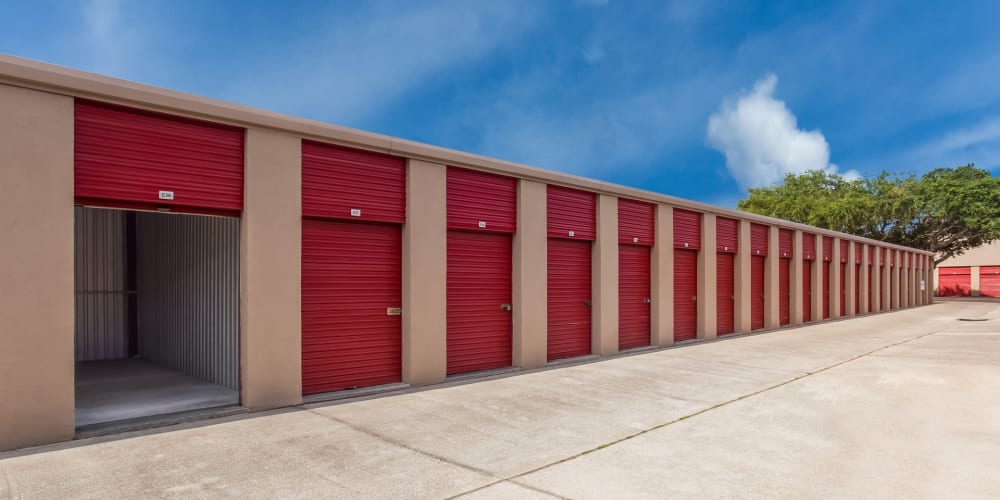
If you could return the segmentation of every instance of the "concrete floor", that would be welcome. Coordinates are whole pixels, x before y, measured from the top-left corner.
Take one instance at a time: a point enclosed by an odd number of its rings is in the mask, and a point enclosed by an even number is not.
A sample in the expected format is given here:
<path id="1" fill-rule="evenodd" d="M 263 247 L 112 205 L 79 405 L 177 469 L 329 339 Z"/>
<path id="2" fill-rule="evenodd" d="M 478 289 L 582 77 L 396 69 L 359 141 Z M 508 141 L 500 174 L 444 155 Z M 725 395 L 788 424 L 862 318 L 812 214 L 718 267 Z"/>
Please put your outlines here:
<path id="1" fill-rule="evenodd" d="M 0 454 L 0 498 L 468 498 L 935 498 L 1000 498 L 1000 303 L 946 302 L 924 308 L 693 345 L 484 381 L 462 383 L 362 401 L 318 405 Z M 963 323 L 959 318 L 988 320 Z"/>
<path id="2" fill-rule="evenodd" d="M 76 426 L 81 427 L 90 425 L 221 406 L 237 404 L 239 399 L 237 391 L 196 378 L 155 364 L 143 359 L 125 359 L 119 360 L 83 362 L 76 365 Z"/>

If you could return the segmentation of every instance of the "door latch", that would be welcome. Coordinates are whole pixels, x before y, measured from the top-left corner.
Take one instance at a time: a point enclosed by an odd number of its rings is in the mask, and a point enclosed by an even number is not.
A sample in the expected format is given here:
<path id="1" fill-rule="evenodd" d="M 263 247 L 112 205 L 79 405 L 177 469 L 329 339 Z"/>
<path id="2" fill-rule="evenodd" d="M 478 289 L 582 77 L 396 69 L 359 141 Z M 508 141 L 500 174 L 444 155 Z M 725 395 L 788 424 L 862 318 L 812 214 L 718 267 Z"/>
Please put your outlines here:
<path id="1" fill-rule="evenodd" d="M 651 302 L 651 298 L 647 297 L 643 299 L 643 303 L 646 304 L 650 304 Z"/>
<path id="2" fill-rule="evenodd" d="M 512 304 L 505 303 L 500 305 L 500 309 L 504 311 L 512 311 Z"/>
<path id="3" fill-rule="evenodd" d="M 692 296 L 691 299 L 692 301 L 696 301 L 697 300 L 697 296 Z"/>
<path id="4" fill-rule="evenodd" d="M 586 307 L 592 307 L 592 302 L 593 301 L 589 300 L 582 301 Z"/>

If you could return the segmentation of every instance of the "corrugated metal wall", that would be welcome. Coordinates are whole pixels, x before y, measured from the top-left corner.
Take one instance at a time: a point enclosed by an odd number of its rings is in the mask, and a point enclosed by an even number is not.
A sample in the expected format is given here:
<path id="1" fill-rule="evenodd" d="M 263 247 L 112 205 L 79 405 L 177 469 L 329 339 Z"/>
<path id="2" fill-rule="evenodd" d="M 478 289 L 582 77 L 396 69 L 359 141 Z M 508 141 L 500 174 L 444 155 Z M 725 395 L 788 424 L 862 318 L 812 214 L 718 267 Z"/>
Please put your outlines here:
<path id="1" fill-rule="evenodd" d="M 239 219 L 230 218 L 149 213 L 138 213 L 136 225 L 139 308 L 140 355 L 157 363 L 233 389 L 238 389 L 239 247 Z"/>
<path id="2" fill-rule="evenodd" d="M 127 358 L 127 296 L 125 270 L 125 258 L 124 211 L 109 210 L 75 207 L 75 355 L 77 361 L 89 361 Z"/>

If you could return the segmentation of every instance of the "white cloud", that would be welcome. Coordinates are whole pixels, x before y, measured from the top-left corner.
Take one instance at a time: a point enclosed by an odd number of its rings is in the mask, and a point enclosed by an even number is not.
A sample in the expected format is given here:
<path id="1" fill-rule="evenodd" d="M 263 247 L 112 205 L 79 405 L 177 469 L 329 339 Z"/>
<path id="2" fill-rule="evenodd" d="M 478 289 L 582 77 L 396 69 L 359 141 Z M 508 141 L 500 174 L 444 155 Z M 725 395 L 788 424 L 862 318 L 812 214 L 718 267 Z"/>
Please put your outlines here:
<path id="1" fill-rule="evenodd" d="M 315 14 L 324 21 L 320 31 L 305 34 L 270 53 L 259 56 L 251 74 L 234 78 L 238 83 L 226 92 L 227 98 L 270 108 L 289 113 L 328 118 L 334 122 L 362 126 L 364 119 L 390 106 L 394 100 L 434 77 L 468 62 L 482 58 L 531 29 L 538 10 L 532 2 L 458 2 L 442 0 L 434 2 L 419 2 L 396 4 L 381 2 L 361 3 L 355 10 L 335 9 Z"/>
<path id="2" fill-rule="evenodd" d="M 982 121 L 975 125 L 951 131 L 904 154 L 898 161 L 921 170 L 939 167 L 950 167 L 973 162 L 979 168 L 994 169 L 1000 166 L 1000 118 L 994 117 Z"/>
<path id="3" fill-rule="evenodd" d="M 817 130 L 807 131 L 799 129 L 796 118 L 781 100 L 775 99 L 774 94 L 778 79 L 775 75 L 769 74 L 757 82 L 751 91 L 742 94 L 736 99 L 726 98 L 717 112 L 710 117 L 707 129 L 707 144 L 725 154 L 728 171 L 743 188 L 770 185 L 779 182 L 787 173 L 799 173 L 811 170 L 837 171 L 836 165 L 830 163 L 830 148 L 822 133 Z M 857 172 L 850 171 L 843 175 L 857 178 Z"/>

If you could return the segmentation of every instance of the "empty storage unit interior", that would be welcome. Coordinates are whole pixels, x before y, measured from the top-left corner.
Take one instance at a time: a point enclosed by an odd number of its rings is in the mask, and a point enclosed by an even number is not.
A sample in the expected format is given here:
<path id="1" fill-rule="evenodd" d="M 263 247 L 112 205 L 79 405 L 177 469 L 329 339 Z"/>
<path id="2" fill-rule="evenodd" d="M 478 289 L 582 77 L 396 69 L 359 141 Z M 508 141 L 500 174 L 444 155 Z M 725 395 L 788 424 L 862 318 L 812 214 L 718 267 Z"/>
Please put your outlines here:
<path id="1" fill-rule="evenodd" d="M 0 55 L 0 132 L 0 183 L 18 210 L 0 210 L 0 230 L 13 235 L 0 249 L 0 272 L 17 292 L 0 301 L 0 322 L 9 326 L 0 339 L 0 367 L 25 376 L 0 377 L 0 389 L 20 404 L 0 406 L 0 427 L 20 430 L 0 435 L 0 449 L 72 438 L 76 427 L 234 404 L 256 411 L 320 399 L 443 382 L 450 376 L 503 368 L 535 369 L 555 361 L 738 334 L 930 302 L 930 292 L 917 284 L 931 277 L 932 262 L 928 253 L 826 230 L 406 141 L 289 117 L 40 64 L 26 65 Z M 17 68 L 20 85 L 9 85 L 9 69 Z M 881 253 L 882 274 L 871 263 Z M 973 283 L 992 281 L 976 272 Z"/>
<path id="2" fill-rule="evenodd" d="M 242 206 L 243 130 L 84 101 L 75 105 L 75 293 L 76 425 L 82 426 L 238 403 L 239 215 Z"/>

